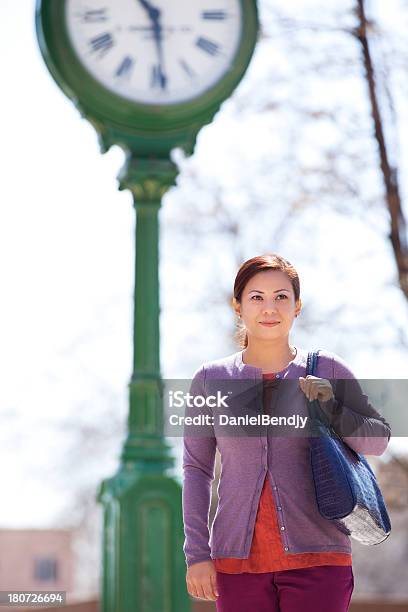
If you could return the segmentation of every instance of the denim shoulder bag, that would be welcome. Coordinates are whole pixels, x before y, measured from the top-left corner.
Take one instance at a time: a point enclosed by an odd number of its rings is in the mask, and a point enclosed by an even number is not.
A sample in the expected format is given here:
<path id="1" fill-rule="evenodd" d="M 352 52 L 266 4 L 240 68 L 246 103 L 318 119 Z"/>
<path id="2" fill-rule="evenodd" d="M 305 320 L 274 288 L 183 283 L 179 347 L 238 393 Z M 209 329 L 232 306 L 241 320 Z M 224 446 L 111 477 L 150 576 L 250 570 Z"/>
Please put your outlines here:
<path id="1" fill-rule="evenodd" d="M 351 449 L 334 430 L 320 406 L 318 399 L 308 402 L 312 436 L 310 438 L 310 457 L 318 510 L 323 517 L 334 522 L 338 529 L 365 545 L 376 545 L 387 539 L 391 531 L 391 525 L 383 497 L 373 471 L 364 456 Z M 306 375 L 315 375 L 318 352 L 308 352 Z"/>

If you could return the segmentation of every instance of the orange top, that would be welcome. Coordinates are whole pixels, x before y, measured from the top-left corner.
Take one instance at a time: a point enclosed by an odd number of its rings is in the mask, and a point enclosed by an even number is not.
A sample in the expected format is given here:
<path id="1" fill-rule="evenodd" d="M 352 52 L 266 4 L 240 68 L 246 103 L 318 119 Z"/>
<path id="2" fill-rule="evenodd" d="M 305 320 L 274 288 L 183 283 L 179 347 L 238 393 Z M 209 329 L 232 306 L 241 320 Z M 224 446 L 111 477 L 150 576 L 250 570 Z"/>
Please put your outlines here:
<path id="1" fill-rule="evenodd" d="M 352 566 L 352 557 L 351 553 L 325 552 L 297 553 L 289 554 L 285 552 L 281 539 L 275 503 L 268 477 L 264 481 L 263 487 L 259 502 L 249 557 L 244 559 L 230 558 L 214 559 L 215 569 L 220 572 L 233 574 L 247 572 L 256 573 L 269 572 L 325 565 Z M 266 373 L 263 378 L 271 379 L 276 376 L 272 373 Z"/>

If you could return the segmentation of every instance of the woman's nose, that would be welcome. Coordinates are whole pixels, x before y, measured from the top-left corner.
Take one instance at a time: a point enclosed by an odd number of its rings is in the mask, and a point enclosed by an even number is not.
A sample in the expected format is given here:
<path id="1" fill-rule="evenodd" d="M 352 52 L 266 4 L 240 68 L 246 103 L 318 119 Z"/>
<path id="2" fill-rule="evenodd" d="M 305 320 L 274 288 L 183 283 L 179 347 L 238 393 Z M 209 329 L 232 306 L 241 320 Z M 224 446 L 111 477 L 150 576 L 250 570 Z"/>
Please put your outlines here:
<path id="1" fill-rule="evenodd" d="M 269 304 L 265 303 L 263 305 L 263 309 L 262 309 L 264 313 L 276 312 L 277 310 L 276 305 L 274 302 Z"/>

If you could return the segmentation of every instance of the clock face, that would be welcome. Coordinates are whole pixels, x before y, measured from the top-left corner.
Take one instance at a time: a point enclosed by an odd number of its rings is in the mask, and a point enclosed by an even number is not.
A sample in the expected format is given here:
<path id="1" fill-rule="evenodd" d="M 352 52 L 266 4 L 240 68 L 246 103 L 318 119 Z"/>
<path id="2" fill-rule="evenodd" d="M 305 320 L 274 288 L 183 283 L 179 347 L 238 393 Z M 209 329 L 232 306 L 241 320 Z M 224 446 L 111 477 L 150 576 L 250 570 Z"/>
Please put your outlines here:
<path id="1" fill-rule="evenodd" d="M 242 12 L 240 0 L 66 0 L 66 19 L 68 34 L 74 49 L 82 64 L 91 75 L 109 90 L 137 103 L 166 105 L 180 103 L 193 99 L 214 86 L 230 68 L 238 50 L 242 27 Z"/>

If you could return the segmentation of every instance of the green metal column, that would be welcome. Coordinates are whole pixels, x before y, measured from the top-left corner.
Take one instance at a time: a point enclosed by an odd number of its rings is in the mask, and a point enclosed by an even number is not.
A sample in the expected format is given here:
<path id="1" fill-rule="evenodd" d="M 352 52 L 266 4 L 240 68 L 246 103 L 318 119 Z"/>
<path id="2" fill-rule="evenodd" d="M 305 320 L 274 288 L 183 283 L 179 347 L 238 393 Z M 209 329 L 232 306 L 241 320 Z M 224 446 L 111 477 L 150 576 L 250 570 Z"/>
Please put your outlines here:
<path id="1" fill-rule="evenodd" d="M 101 612 L 186 612 L 190 610 L 190 599 L 187 593 L 185 579 L 186 567 L 182 548 L 184 537 L 181 512 L 181 488 L 174 478 L 165 474 L 174 464 L 171 449 L 163 437 L 163 413 L 159 326 L 160 303 L 159 294 L 159 212 L 162 198 L 167 189 L 175 182 L 177 168 L 167 159 L 145 160 L 129 156 L 120 176 L 120 189 L 128 189 L 132 192 L 136 215 L 134 315 L 134 349 L 133 372 L 129 387 L 129 411 L 128 434 L 123 447 L 120 466 L 116 475 L 102 483 L 98 497 L 104 508 L 103 564 Z"/>

